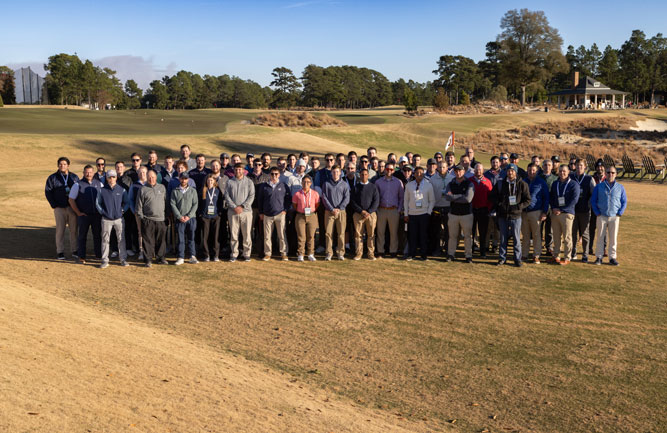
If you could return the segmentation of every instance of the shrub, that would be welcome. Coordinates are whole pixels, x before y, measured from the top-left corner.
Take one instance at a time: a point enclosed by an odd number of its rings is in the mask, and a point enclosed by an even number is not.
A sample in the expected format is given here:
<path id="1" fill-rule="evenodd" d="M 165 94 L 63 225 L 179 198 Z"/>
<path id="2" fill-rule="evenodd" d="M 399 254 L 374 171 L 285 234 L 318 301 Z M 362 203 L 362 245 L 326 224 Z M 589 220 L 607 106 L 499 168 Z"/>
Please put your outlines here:
<path id="1" fill-rule="evenodd" d="M 470 105 L 471 102 L 470 99 L 469 95 L 464 91 L 462 91 L 461 98 L 461 104 L 464 105 Z"/>
<path id="2" fill-rule="evenodd" d="M 438 111 L 445 111 L 449 106 L 449 97 L 443 87 L 439 87 L 436 92 L 433 102 L 434 109 Z"/>
<path id="3" fill-rule="evenodd" d="M 495 102 L 506 102 L 507 100 L 507 90 L 504 86 L 500 85 L 495 87 L 491 90 L 491 91 L 489 95 L 489 99 Z"/>

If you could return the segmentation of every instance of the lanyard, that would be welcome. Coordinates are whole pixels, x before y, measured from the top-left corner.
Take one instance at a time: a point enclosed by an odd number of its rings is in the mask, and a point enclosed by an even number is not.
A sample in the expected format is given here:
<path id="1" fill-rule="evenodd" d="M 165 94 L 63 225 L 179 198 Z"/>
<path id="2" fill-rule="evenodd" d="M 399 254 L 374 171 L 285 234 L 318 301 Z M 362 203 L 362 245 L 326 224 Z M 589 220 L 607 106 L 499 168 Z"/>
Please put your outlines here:
<path id="1" fill-rule="evenodd" d="M 209 201 L 209 206 L 212 206 L 213 204 L 213 200 L 215 196 L 215 190 L 208 190 L 207 193 L 207 194 Z M 211 193 L 210 195 L 211 191 L 213 192 L 212 195 Z"/>
<path id="2" fill-rule="evenodd" d="M 560 181 L 558 181 L 557 188 L 557 196 L 561 196 L 560 191 Z M 563 196 L 566 191 L 568 185 L 570 181 L 570 179 L 569 178 L 565 185 L 563 192 Z"/>
<path id="3" fill-rule="evenodd" d="M 68 185 L 69 174 L 68 172 L 67 176 L 63 176 L 61 172 L 60 174 L 62 179 L 65 185 L 66 188 Z"/>
<path id="4" fill-rule="evenodd" d="M 610 186 L 609 182 L 606 179 L 604 182 L 606 186 L 610 193 L 611 193 L 611 192 L 615 186 L 616 184 L 616 182 L 615 181 L 613 186 Z"/>
<path id="5" fill-rule="evenodd" d="M 516 182 L 509 182 L 508 184 L 508 188 L 510 195 L 511 196 L 512 196 L 516 195 L 516 191 L 517 185 L 516 187 Z M 514 192 L 512 192 L 512 187 L 514 187 Z"/>
<path id="6" fill-rule="evenodd" d="M 310 207 L 310 202 L 312 190 L 309 190 L 307 194 L 306 196 L 306 194 L 302 192 L 302 194 L 304 198 L 304 208 L 306 208 Z"/>
<path id="7" fill-rule="evenodd" d="M 584 176 L 583 174 L 579 180 L 577 180 L 577 181 L 580 187 L 581 185 L 581 184 L 585 178 L 585 173 Z"/>

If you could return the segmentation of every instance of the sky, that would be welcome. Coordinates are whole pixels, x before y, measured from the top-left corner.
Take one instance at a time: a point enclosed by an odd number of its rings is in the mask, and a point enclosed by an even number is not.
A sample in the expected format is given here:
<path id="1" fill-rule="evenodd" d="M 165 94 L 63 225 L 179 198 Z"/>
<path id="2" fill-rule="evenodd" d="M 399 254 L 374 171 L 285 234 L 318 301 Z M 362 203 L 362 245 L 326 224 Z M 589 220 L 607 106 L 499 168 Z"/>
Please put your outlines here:
<path id="1" fill-rule="evenodd" d="M 650 0 L 638 2 L 612 0 L 600 1 L 541 0 L 517 2 L 491 1 L 297 0 L 253 1 L 180 0 L 54 1 L 33 0 L 29 2 L 15 1 L 3 3 L 3 39 L 0 43 L 0 64 L 12 67 L 30 66 L 44 76 L 43 65 L 52 54 L 73 53 L 98 65 L 114 69 L 122 82 L 133 77 L 143 89 L 151 81 L 184 69 L 202 75 L 234 75 L 269 86 L 272 68 L 283 66 L 290 68 L 298 78 L 306 65 L 351 65 L 375 69 L 393 81 L 401 78 L 424 82 L 437 78 L 433 73 L 439 56 L 447 54 L 467 56 L 477 61 L 485 57 L 485 45 L 500 33 L 500 19 L 507 10 L 525 8 L 544 11 L 551 25 L 559 30 L 564 41 L 563 53 L 568 45 L 589 47 L 595 41 L 602 51 L 607 44 L 618 49 L 634 29 L 641 29 L 650 37 L 667 30 L 664 18 L 667 14 L 667 2 Z"/>

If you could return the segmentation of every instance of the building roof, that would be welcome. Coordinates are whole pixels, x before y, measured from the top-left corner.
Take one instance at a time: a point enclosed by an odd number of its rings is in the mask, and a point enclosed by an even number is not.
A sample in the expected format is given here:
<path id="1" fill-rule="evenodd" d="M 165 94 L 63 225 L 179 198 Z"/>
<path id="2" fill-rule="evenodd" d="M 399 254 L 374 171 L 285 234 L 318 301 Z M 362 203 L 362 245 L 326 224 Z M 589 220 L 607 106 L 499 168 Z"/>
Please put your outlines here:
<path id="1" fill-rule="evenodd" d="M 619 95 L 628 94 L 630 93 L 611 89 L 611 88 L 599 81 L 589 76 L 585 76 L 579 80 L 578 85 L 574 88 L 561 90 L 550 94 L 550 96 L 567 95 L 573 95 L 577 94 L 584 95 Z"/>

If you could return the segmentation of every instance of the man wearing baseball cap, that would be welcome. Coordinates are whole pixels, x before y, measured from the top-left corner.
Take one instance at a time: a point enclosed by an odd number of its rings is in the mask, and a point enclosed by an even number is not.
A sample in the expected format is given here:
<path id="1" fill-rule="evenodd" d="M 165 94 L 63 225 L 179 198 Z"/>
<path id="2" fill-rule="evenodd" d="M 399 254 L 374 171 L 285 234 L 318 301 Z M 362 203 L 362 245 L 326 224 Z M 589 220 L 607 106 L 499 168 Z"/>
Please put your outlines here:
<path id="1" fill-rule="evenodd" d="M 506 261 L 509 237 L 513 237 L 514 253 L 514 264 L 518 267 L 522 266 L 522 257 L 520 237 L 522 220 L 522 210 L 530 205 L 531 199 L 528 185 L 517 176 L 518 168 L 515 164 L 511 163 L 507 165 L 506 174 L 506 178 L 497 184 L 492 193 L 492 199 L 497 216 L 498 226 L 500 233 L 499 258 L 497 265 L 503 265 Z"/>
<path id="2" fill-rule="evenodd" d="M 509 157 L 509 160 L 510 164 L 514 164 L 517 168 L 517 174 L 520 179 L 525 180 L 527 177 L 527 172 L 519 166 L 519 155 L 515 153 L 511 153 Z"/>
<path id="3" fill-rule="evenodd" d="M 198 207 L 198 195 L 196 189 L 189 186 L 189 175 L 186 171 L 179 174 L 180 186 L 172 191 L 170 199 L 170 205 L 178 233 L 179 242 L 176 265 L 180 265 L 184 264 L 186 237 L 188 238 L 188 251 L 190 258 L 190 263 L 194 264 L 198 263 L 196 256 L 195 242 L 196 220 L 196 214 Z"/>
<path id="4" fill-rule="evenodd" d="M 464 166 L 460 164 L 454 167 L 455 178 L 447 185 L 447 190 L 445 198 L 450 201 L 451 205 L 448 218 L 448 224 L 449 236 L 447 262 L 454 260 L 460 233 L 463 232 L 465 251 L 465 259 L 467 263 L 472 263 L 473 225 L 472 201 L 474 196 L 474 187 L 471 181 L 465 177 L 466 170 Z"/>
<path id="5" fill-rule="evenodd" d="M 127 257 L 124 235 L 123 213 L 129 208 L 127 193 L 117 182 L 117 174 L 116 170 L 108 170 L 105 177 L 106 181 L 104 186 L 98 193 L 95 205 L 101 217 L 101 236 L 102 240 L 101 253 L 102 259 L 100 268 L 106 268 L 108 265 L 110 245 L 110 237 L 112 229 L 115 231 L 120 255 L 121 266 L 128 266 L 126 261 Z"/>

